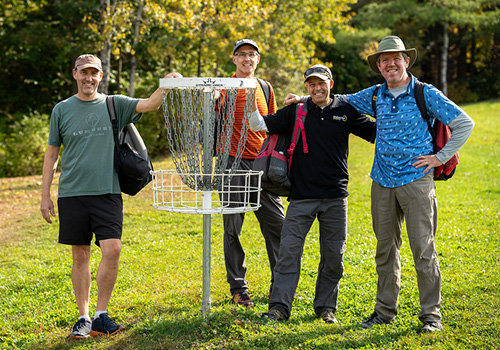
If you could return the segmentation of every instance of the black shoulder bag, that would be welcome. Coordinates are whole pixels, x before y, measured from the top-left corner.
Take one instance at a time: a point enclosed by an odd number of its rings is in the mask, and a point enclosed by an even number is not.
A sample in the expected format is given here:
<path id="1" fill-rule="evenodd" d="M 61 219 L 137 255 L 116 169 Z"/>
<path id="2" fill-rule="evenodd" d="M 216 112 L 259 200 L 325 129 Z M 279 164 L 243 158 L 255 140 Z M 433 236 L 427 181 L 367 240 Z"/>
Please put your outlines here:
<path id="1" fill-rule="evenodd" d="M 133 123 L 131 123 L 125 126 L 119 140 L 118 121 L 115 113 L 113 96 L 108 96 L 106 100 L 108 111 L 112 125 L 115 144 L 114 153 L 114 165 L 119 177 L 120 187 L 122 192 L 132 196 L 136 194 L 152 180 L 152 176 L 151 172 L 153 169 L 152 163 L 148 155 L 147 150 L 141 137 Z"/>

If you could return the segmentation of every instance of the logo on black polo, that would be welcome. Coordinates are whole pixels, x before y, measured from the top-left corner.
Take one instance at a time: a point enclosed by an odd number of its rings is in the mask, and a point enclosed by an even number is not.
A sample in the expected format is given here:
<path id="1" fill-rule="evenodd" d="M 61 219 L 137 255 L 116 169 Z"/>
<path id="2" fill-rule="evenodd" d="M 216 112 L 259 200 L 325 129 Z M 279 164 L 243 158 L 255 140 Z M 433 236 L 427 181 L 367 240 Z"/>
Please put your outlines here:
<path id="1" fill-rule="evenodd" d="M 346 122 L 347 120 L 347 116 L 345 115 L 341 116 L 337 116 L 335 115 L 331 118 L 334 120 Z"/>

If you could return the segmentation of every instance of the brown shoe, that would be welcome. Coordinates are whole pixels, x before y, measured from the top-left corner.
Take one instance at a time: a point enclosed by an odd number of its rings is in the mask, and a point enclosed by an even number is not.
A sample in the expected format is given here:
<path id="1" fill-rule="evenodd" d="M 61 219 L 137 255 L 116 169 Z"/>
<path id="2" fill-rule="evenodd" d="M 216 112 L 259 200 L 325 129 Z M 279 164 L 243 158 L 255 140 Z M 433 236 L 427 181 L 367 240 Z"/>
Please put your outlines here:
<path id="1" fill-rule="evenodd" d="M 263 318 L 269 319 L 275 321 L 287 321 L 287 319 L 283 313 L 276 309 L 272 308 L 266 313 L 264 313 L 260 316 Z"/>
<path id="2" fill-rule="evenodd" d="M 443 326 L 442 326 L 441 322 L 437 321 L 425 321 L 422 329 L 421 330 L 422 333 L 431 333 L 442 330 Z"/>
<path id="3" fill-rule="evenodd" d="M 321 317 L 325 323 L 338 323 L 337 319 L 335 318 L 334 313 L 332 310 L 325 310 L 319 315 L 320 319 Z"/>
<path id="4" fill-rule="evenodd" d="M 362 328 L 367 329 L 371 328 L 372 326 L 377 325 L 388 324 L 392 322 L 390 320 L 386 320 L 381 317 L 375 312 L 373 312 L 369 319 L 361 323 L 360 324 Z"/>
<path id="5" fill-rule="evenodd" d="M 254 307 L 254 304 L 250 297 L 250 294 L 247 292 L 242 292 L 240 293 L 236 293 L 233 297 L 233 301 L 237 304 L 245 307 L 248 309 L 250 309 Z"/>

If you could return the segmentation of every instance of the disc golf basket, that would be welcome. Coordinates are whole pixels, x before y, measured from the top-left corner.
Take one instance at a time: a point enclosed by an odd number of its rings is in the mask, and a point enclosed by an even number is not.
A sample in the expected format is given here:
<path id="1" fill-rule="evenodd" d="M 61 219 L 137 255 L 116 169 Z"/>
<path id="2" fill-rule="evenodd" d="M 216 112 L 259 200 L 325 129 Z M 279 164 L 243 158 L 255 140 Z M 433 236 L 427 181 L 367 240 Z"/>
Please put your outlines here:
<path id="1" fill-rule="evenodd" d="M 258 210 L 260 206 L 261 173 L 254 171 L 243 171 L 238 169 L 245 146 L 248 129 L 248 113 L 253 102 L 256 84 L 255 79 L 221 78 L 172 78 L 160 80 L 163 101 L 162 105 L 168 142 L 175 170 L 157 170 L 152 172 L 153 205 L 156 209 L 180 213 L 203 214 L 203 281 L 202 314 L 210 310 L 210 280 L 211 214 L 232 214 Z M 236 98 L 245 98 L 244 114 L 239 134 L 234 134 Z M 237 150 L 232 164 L 228 166 L 231 143 L 237 142 Z M 240 177 L 241 186 L 235 186 L 230 183 L 233 177 Z M 233 194 L 237 194 L 244 200 L 235 200 Z"/>

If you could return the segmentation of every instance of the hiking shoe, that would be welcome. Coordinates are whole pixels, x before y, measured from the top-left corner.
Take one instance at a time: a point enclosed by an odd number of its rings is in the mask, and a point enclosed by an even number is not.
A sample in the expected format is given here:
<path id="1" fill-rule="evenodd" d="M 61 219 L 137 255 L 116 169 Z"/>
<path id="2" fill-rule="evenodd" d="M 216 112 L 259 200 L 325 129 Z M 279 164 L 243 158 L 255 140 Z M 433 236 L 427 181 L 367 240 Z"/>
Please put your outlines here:
<path id="1" fill-rule="evenodd" d="M 386 320 L 382 318 L 375 312 L 370 316 L 370 318 L 369 319 L 359 324 L 365 329 L 368 329 L 375 325 L 379 325 L 386 324 L 390 323 L 391 321 Z"/>
<path id="2" fill-rule="evenodd" d="M 319 316 L 321 318 L 322 318 L 325 323 L 338 323 L 338 320 L 335 318 L 334 313 L 332 310 L 326 310 L 322 312 L 321 312 Z"/>
<path id="3" fill-rule="evenodd" d="M 105 313 L 96 318 L 93 318 L 91 330 L 90 335 L 94 337 L 102 335 L 112 335 L 124 329 L 124 327 L 115 323 L 108 315 L 109 314 Z"/>
<path id="4" fill-rule="evenodd" d="M 250 294 L 247 292 L 242 292 L 240 293 L 236 293 L 233 297 L 233 301 L 237 304 L 245 307 L 248 309 L 250 309 L 254 307 L 254 304 L 250 297 Z"/>
<path id="5" fill-rule="evenodd" d="M 265 318 L 276 321 L 286 321 L 287 319 L 283 313 L 277 309 L 271 308 L 267 313 L 263 313 L 260 317 Z"/>
<path id="6" fill-rule="evenodd" d="M 431 321 L 422 322 L 424 323 L 424 324 L 421 330 L 422 333 L 433 333 L 433 332 L 442 330 L 443 327 L 441 323 L 439 322 Z"/>
<path id="7" fill-rule="evenodd" d="M 68 337 L 68 339 L 81 339 L 89 337 L 91 332 L 92 322 L 89 320 L 84 318 L 80 318 L 75 324 L 72 332 Z"/>

